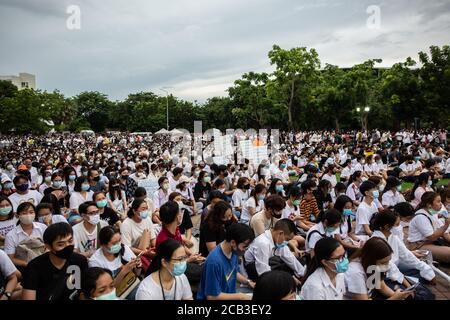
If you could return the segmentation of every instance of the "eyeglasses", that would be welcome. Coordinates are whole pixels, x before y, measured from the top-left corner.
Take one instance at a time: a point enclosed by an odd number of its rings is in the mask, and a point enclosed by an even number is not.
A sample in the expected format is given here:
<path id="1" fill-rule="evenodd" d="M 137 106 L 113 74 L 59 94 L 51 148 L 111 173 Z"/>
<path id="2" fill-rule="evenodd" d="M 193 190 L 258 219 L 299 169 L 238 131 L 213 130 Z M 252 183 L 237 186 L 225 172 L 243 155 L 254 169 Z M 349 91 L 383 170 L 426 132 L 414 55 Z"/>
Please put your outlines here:
<path id="1" fill-rule="evenodd" d="M 328 261 L 332 262 L 333 263 L 341 262 L 345 259 L 347 258 L 347 254 L 344 254 L 344 255 L 338 258 L 329 259 Z"/>

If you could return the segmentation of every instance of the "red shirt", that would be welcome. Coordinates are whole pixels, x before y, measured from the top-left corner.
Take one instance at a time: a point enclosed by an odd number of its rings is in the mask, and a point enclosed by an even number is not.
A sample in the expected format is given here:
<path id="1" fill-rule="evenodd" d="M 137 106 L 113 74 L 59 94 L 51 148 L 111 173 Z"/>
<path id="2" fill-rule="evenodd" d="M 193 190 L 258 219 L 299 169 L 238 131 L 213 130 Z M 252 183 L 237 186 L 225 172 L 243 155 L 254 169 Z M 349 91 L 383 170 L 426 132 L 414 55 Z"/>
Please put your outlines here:
<path id="1" fill-rule="evenodd" d="M 175 235 L 172 234 L 169 230 L 164 227 L 163 227 L 157 237 L 155 246 L 157 249 L 159 245 L 168 239 L 173 239 L 179 241 L 181 244 L 182 240 L 182 239 L 180 231 L 178 227 L 176 229 Z"/>

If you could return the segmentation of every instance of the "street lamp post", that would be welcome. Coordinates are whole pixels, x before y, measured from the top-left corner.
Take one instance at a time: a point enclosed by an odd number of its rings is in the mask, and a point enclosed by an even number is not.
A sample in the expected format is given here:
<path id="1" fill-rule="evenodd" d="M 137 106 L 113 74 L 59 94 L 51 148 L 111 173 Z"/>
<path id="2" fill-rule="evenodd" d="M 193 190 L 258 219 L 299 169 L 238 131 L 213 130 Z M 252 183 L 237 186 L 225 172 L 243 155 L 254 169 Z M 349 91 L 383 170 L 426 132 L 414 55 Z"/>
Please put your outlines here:
<path id="1" fill-rule="evenodd" d="M 169 113 L 168 96 L 168 91 L 163 88 L 160 88 L 160 90 L 166 93 L 166 121 L 167 131 L 169 131 Z"/>
<path id="2" fill-rule="evenodd" d="M 361 114 L 360 117 L 362 129 L 365 131 L 367 131 L 368 123 L 368 114 L 370 111 L 370 107 L 366 106 L 363 111 L 362 111 L 360 107 L 358 107 L 357 106 L 356 111 Z"/>

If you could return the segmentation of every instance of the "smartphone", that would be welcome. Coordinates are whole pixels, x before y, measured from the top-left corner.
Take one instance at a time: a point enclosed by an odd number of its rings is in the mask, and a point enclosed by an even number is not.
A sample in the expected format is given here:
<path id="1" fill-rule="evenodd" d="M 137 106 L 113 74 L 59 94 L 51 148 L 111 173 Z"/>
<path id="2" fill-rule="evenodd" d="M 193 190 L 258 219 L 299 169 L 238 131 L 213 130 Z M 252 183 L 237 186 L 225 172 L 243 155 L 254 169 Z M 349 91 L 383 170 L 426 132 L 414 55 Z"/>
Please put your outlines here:
<path id="1" fill-rule="evenodd" d="M 419 285 L 418 281 L 417 283 L 416 283 L 409 287 L 404 290 L 404 292 L 407 292 L 414 291 Z"/>

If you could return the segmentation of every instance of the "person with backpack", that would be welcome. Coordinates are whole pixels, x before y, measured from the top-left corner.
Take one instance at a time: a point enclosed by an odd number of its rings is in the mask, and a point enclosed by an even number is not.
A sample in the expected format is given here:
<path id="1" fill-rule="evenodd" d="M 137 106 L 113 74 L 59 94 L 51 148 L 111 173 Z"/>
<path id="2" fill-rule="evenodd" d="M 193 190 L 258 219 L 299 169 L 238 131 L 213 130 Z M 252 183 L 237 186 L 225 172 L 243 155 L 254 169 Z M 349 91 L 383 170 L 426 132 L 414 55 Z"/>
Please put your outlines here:
<path id="1" fill-rule="evenodd" d="M 434 260 L 445 263 L 450 263 L 450 236 L 449 231 L 450 221 L 450 217 L 446 217 L 443 223 L 438 217 L 438 214 L 442 207 L 441 198 L 439 194 L 434 192 L 425 192 L 422 197 L 420 203 L 414 217 L 409 224 L 408 247 L 411 250 L 416 250 L 418 249 L 431 251 Z"/>
<path id="2" fill-rule="evenodd" d="M 335 234 L 339 232 L 339 227 L 342 221 L 341 215 L 339 211 L 335 209 L 329 209 L 322 214 L 319 218 L 319 222 L 311 228 L 308 232 L 306 236 L 305 248 L 307 252 L 310 252 L 312 257 L 314 254 L 314 249 L 316 242 L 323 238 L 328 237 L 333 237 L 334 239 Z"/>

